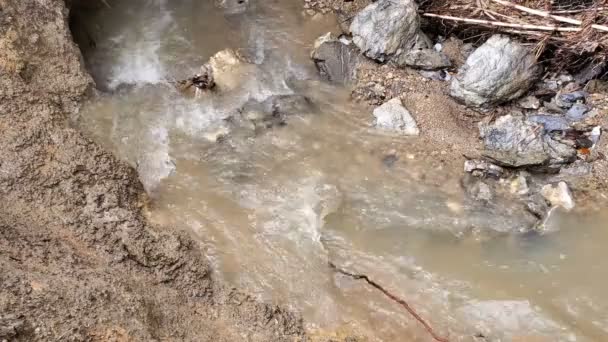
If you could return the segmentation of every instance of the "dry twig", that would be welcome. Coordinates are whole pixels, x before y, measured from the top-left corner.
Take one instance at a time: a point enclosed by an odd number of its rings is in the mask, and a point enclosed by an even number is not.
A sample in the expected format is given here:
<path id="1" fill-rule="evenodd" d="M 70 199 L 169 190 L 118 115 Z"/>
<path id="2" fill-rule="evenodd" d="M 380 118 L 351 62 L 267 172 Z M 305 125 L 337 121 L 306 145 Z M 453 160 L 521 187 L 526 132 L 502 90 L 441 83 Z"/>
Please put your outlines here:
<path id="1" fill-rule="evenodd" d="M 439 342 L 449 342 L 447 338 L 444 338 L 438 335 L 434 330 L 412 307 L 404 300 L 400 298 L 393 294 L 371 279 L 367 275 L 361 274 L 355 274 L 347 271 L 338 267 L 330 261 L 329 264 L 330 268 L 336 272 L 347 276 L 357 280 L 363 279 L 370 285 L 375 288 L 381 292 L 386 296 L 392 300 L 400 304 L 412 316 L 421 324 L 423 325 L 426 330 L 431 336 L 435 340 Z"/>
<path id="2" fill-rule="evenodd" d="M 557 21 L 575 25 L 580 26 L 584 23 L 580 20 L 567 17 L 563 16 L 556 15 L 543 11 L 530 8 L 516 4 L 503 0 L 490 0 L 496 3 L 519 10 L 523 12 L 542 17 L 546 18 L 550 18 Z M 591 24 L 591 27 L 597 30 L 608 32 L 608 26 L 601 25 L 597 24 Z"/>

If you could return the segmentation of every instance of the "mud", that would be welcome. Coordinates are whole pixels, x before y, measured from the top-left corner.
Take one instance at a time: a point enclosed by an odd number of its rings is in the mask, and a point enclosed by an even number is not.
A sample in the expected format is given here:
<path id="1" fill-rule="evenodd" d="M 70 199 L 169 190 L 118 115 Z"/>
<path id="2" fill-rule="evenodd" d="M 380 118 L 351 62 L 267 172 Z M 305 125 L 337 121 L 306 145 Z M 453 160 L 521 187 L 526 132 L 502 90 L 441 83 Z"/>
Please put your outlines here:
<path id="1" fill-rule="evenodd" d="M 80 101 L 93 92 L 94 84 L 84 68 L 79 50 L 73 42 L 68 26 L 68 10 L 62 0 L 0 0 L 0 340 L 21 341 L 50 340 L 73 341 L 187 340 L 228 341 L 289 341 L 305 339 L 303 324 L 298 315 L 275 305 L 261 303 L 246 294 L 218 283 L 200 246 L 176 227 L 158 227 L 147 222 L 144 215 L 147 199 L 136 172 L 70 126 L 68 117 L 78 109 Z"/>

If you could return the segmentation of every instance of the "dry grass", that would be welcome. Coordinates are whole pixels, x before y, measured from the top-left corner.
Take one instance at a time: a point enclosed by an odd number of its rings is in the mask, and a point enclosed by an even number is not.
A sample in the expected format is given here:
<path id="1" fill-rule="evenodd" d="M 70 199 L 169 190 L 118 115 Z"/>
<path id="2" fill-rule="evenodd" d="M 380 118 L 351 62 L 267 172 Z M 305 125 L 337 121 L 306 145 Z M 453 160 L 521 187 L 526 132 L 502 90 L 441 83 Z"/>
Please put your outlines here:
<path id="1" fill-rule="evenodd" d="M 497 32 L 514 35 L 522 40 L 536 44 L 536 55 L 552 70 L 569 70 L 573 71 L 594 67 L 605 70 L 608 63 L 608 0 L 421 0 L 420 5 L 422 15 L 432 22 L 433 26 L 443 31 L 464 33 L 465 36 L 484 36 Z"/>

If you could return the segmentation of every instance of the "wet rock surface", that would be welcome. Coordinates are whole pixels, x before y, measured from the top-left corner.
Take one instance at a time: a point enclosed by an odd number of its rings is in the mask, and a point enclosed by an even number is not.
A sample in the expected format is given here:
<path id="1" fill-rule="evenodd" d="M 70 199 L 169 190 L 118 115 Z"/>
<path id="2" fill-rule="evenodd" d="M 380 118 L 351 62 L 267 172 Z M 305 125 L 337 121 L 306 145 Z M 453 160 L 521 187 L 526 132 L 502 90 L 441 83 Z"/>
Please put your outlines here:
<path id="1" fill-rule="evenodd" d="M 541 69 L 536 63 L 534 56 L 528 48 L 506 36 L 494 35 L 470 55 L 451 83 L 451 95 L 468 105 L 478 107 L 486 106 L 503 103 L 520 97 L 528 90 L 539 76 Z"/>
<path id="2" fill-rule="evenodd" d="M 46 2 L 22 0 L 2 3 L 2 13 L 12 18 L 7 31 L 0 29 L 0 67 L 0 132 L 0 257 L 0 340 L 195 340 L 232 341 L 244 339 L 255 341 L 291 341 L 303 336 L 302 319 L 278 307 L 260 303 L 251 297 L 221 285 L 213 279 L 209 263 L 199 246 L 188 235 L 169 228 L 154 226 L 147 222 L 144 213 L 146 196 L 134 170 L 70 127 L 68 117 L 92 86 L 92 81 L 83 69 L 80 56 L 67 28 L 67 10 L 61 1 Z M 37 36 L 37 41 L 17 38 Z"/>
<path id="3" fill-rule="evenodd" d="M 349 41 L 345 42 L 339 39 L 333 37 L 329 34 L 319 38 L 316 43 L 311 56 L 321 76 L 331 82 L 335 82 L 341 84 L 349 84 L 355 81 L 357 68 L 363 59 L 358 49 Z"/>

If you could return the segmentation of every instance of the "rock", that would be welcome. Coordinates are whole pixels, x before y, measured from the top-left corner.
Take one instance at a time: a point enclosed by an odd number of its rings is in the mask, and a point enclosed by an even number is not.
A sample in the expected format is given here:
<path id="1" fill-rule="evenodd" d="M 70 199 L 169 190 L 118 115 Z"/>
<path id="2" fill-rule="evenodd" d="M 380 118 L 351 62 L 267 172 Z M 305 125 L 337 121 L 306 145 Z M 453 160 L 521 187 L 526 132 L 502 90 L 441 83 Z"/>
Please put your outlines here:
<path id="1" fill-rule="evenodd" d="M 319 38 L 315 43 L 311 56 L 320 74 L 329 81 L 341 84 L 349 84 L 355 79 L 357 68 L 362 59 L 357 48 L 352 43 L 348 43 L 331 37 L 331 32 Z"/>
<path id="2" fill-rule="evenodd" d="M 588 106 L 583 104 L 573 104 L 568 110 L 565 115 L 568 120 L 572 122 L 576 122 L 584 120 L 587 116 L 586 114 L 590 112 L 591 108 L 591 107 Z"/>
<path id="3" fill-rule="evenodd" d="M 565 117 L 556 115 L 531 115 L 526 119 L 530 122 L 539 124 L 543 126 L 544 130 L 548 132 L 555 131 L 564 131 L 570 128 L 570 123 Z"/>
<path id="4" fill-rule="evenodd" d="M 388 0 L 379 0 L 367 6 L 354 17 L 350 27 L 355 45 L 362 51 L 364 55 L 377 61 L 384 62 L 401 53 L 410 51 L 413 47 L 424 48 L 431 48 L 429 41 L 420 30 L 420 20 L 417 12 L 418 8 L 413 0 L 402 0 L 398 1 Z"/>
<path id="5" fill-rule="evenodd" d="M 241 119 L 252 124 L 254 129 L 264 129 L 279 126 L 283 126 L 287 124 L 287 119 L 289 116 L 310 114 L 316 111 L 316 108 L 310 99 L 302 95 L 274 95 L 261 102 L 250 100 L 239 110 Z"/>
<path id="6" fill-rule="evenodd" d="M 529 189 L 527 180 L 525 176 L 521 173 L 520 172 L 517 176 L 512 179 L 509 185 L 509 189 L 512 194 L 521 196 L 529 193 Z"/>
<path id="7" fill-rule="evenodd" d="M 553 206 L 558 206 L 563 208 L 569 211 L 575 207 L 575 204 L 572 195 L 568 186 L 564 181 L 557 183 L 556 186 L 549 184 L 542 187 L 541 192 L 542 196 Z"/>
<path id="8" fill-rule="evenodd" d="M 255 65 L 245 62 L 233 49 L 226 49 L 218 52 L 210 58 L 206 66 L 211 69 L 216 86 L 222 91 L 235 89 L 242 85 L 244 76 L 254 71 Z"/>
<path id="9" fill-rule="evenodd" d="M 262 103 L 262 104 L 266 111 L 275 114 L 275 115 L 288 116 L 299 114 L 308 114 L 315 111 L 314 105 L 308 97 L 302 95 L 292 94 L 290 95 L 277 95 L 271 96 Z"/>
<path id="10" fill-rule="evenodd" d="M 500 178 L 504 175 L 505 171 L 502 167 L 495 165 L 484 160 L 476 159 L 471 159 L 464 162 L 464 171 L 478 177 L 489 177 Z"/>
<path id="11" fill-rule="evenodd" d="M 460 69 L 456 77 L 452 80 L 451 89 L 452 96 L 470 106 L 481 107 L 503 103 L 517 98 L 524 94 L 537 79 L 542 68 L 536 64 L 534 56 L 528 48 L 506 36 L 500 35 L 493 35 L 489 40 L 473 52 L 467 59 L 464 66 Z"/>
<path id="12" fill-rule="evenodd" d="M 424 70 L 420 70 L 419 72 L 421 76 L 422 76 L 429 79 L 441 81 L 450 81 L 451 77 L 450 73 L 444 70 L 430 71 Z"/>
<path id="13" fill-rule="evenodd" d="M 513 167 L 546 167 L 552 170 L 556 170 L 562 165 L 574 161 L 576 157 L 576 151 L 574 147 L 555 140 L 547 133 L 541 124 L 527 121 L 522 116 L 506 115 L 499 118 L 492 124 L 481 124 L 480 129 L 480 134 L 483 139 L 485 147 L 483 155 L 502 166 Z"/>
<path id="14" fill-rule="evenodd" d="M 541 104 L 540 100 L 537 97 L 533 96 L 526 96 L 517 102 L 518 107 L 525 109 L 531 109 L 536 110 L 540 108 Z"/>
<path id="15" fill-rule="evenodd" d="M 492 189 L 491 189 L 489 185 L 481 181 L 477 181 L 470 186 L 467 191 L 472 198 L 478 201 L 482 201 L 489 202 L 494 199 L 494 193 Z"/>
<path id="16" fill-rule="evenodd" d="M 582 91 L 575 91 L 575 92 L 559 94 L 556 98 L 556 102 L 560 107 L 564 108 L 568 108 L 572 107 L 573 104 L 581 102 L 581 101 L 584 102 L 588 94 L 586 92 Z"/>
<path id="17" fill-rule="evenodd" d="M 403 105 L 399 98 L 395 98 L 374 109 L 373 114 L 376 119 L 375 122 L 375 126 L 382 129 L 387 130 L 395 131 L 405 135 L 419 135 L 419 130 L 415 121 L 409 112 Z"/>
<path id="18" fill-rule="evenodd" d="M 445 54 L 434 49 L 420 49 L 402 53 L 393 59 L 394 63 L 399 66 L 408 66 L 425 70 L 432 70 L 446 68 L 451 66 L 451 62 Z"/>
<path id="19" fill-rule="evenodd" d="M 244 13 L 248 8 L 249 4 L 249 0 L 215 0 L 215 6 L 223 10 L 225 14 L 231 15 Z"/>
<path id="20" fill-rule="evenodd" d="M 534 193 L 529 195 L 525 202 L 526 210 L 540 220 L 544 219 L 550 209 L 547 204 L 546 201 L 542 195 L 538 193 Z"/>

